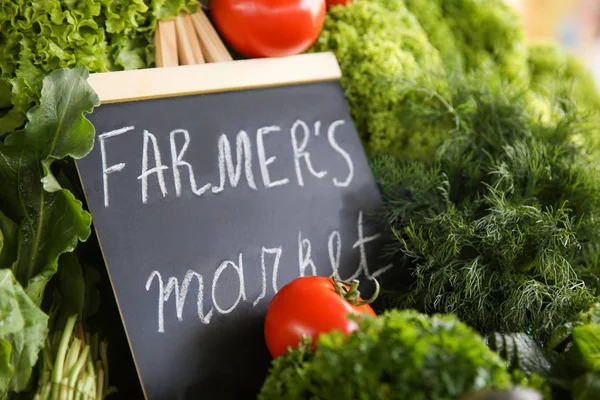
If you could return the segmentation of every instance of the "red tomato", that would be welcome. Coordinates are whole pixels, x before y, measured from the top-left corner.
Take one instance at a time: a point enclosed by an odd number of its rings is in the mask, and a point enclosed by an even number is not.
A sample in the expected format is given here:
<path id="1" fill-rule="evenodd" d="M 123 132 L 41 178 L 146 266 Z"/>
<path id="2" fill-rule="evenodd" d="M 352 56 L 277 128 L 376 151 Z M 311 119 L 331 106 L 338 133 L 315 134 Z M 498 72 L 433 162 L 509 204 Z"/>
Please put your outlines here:
<path id="1" fill-rule="evenodd" d="M 327 6 L 327 7 L 331 7 L 335 5 L 346 5 L 352 2 L 352 0 L 326 0 Z"/>
<path id="2" fill-rule="evenodd" d="M 357 315 L 367 314 L 375 317 L 375 312 L 368 304 L 356 305 L 336 292 L 336 287 L 334 282 L 331 278 L 319 276 L 308 276 L 295 279 L 279 290 L 272 300 L 266 314 L 264 329 L 266 344 L 272 356 L 276 358 L 286 353 L 288 346 L 295 348 L 305 334 L 313 339 L 313 346 L 319 334 L 336 329 L 347 334 L 359 328 L 357 324 L 347 318 L 350 313 Z M 363 301 L 359 296 L 357 301 Z"/>
<path id="3" fill-rule="evenodd" d="M 325 0 L 212 0 L 210 4 L 211 14 L 217 28 L 226 41 L 241 54 L 247 57 L 277 57 L 298 54 L 308 49 L 317 38 L 323 26 L 326 9 Z"/>

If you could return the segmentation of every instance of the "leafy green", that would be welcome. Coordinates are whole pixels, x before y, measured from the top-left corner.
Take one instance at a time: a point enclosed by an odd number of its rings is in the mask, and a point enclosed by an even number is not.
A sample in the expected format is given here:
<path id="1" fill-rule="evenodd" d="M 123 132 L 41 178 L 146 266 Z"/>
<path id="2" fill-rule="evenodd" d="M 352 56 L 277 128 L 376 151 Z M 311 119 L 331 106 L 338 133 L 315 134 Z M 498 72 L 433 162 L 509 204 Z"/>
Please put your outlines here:
<path id="1" fill-rule="evenodd" d="M 600 303 L 592 306 L 586 313 L 582 313 L 576 320 L 571 321 L 556 329 L 546 346 L 542 348 L 540 345 L 523 333 L 501 334 L 496 333 L 489 336 L 488 343 L 489 347 L 498 352 L 508 363 L 509 370 L 518 368 L 522 372 L 531 377 L 535 374 L 544 376 L 553 387 L 555 398 L 569 398 L 583 400 L 597 399 L 600 392 L 600 364 L 600 326 L 598 322 Z"/>
<path id="2" fill-rule="evenodd" d="M 430 96 L 431 92 L 407 90 L 407 82 L 417 82 L 442 92 L 445 82 L 435 77 L 443 74 L 443 65 L 439 53 L 431 44 L 418 22 L 401 1 L 391 0 L 357 0 L 343 7 L 334 7 L 328 12 L 322 32 L 310 51 L 334 51 L 343 72 L 341 83 L 355 124 L 368 152 L 372 154 L 383 152 L 392 154 L 401 153 L 409 157 L 425 157 L 430 147 L 439 144 L 439 139 L 435 135 L 436 131 L 429 131 L 426 124 L 419 125 L 418 129 L 427 130 L 431 135 L 420 135 L 418 130 L 407 126 L 397 117 L 411 104 L 428 104 L 439 100 Z"/>
<path id="3" fill-rule="evenodd" d="M 488 343 L 489 347 L 498 352 L 503 359 L 507 360 L 509 370 L 518 369 L 527 374 L 535 373 L 544 376 L 551 375 L 552 363 L 548 356 L 540 346 L 531 337 L 524 333 L 517 333 L 509 335 L 494 333 L 488 337 Z"/>
<path id="4" fill-rule="evenodd" d="M 527 51 L 524 32 L 517 14 L 504 0 L 490 0 L 483 2 L 475 0 L 404 0 L 406 6 L 419 22 L 427 34 L 431 43 L 440 53 L 447 68 L 465 72 L 491 70 L 507 79 L 514 81 L 527 80 L 528 72 L 526 67 Z"/>
<path id="5" fill-rule="evenodd" d="M 580 377 L 574 382 L 573 386 L 572 399 L 575 400 L 595 400 L 600 398 L 600 373 L 587 373 Z"/>
<path id="6" fill-rule="evenodd" d="M 394 310 L 385 313 L 376 318 L 368 317 L 361 319 L 360 330 L 347 336 L 336 330 L 319 337 L 315 352 L 309 348 L 309 338 L 296 349 L 275 360 L 258 398 L 262 400 L 279 399 L 373 399 L 450 399 L 460 395 L 487 388 L 508 388 L 512 386 L 512 379 L 498 355 L 488 349 L 481 337 L 455 317 L 438 315 L 426 316 L 411 310 L 402 311 Z"/>
<path id="7" fill-rule="evenodd" d="M 148 67 L 154 64 L 154 53 L 153 32 L 158 18 L 165 19 L 174 18 L 181 10 L 194 11 L 198 4 L 192 0 L 145 0 L 123 1 L 101 0 L 71 1 L 47 0 L 17 0 L 0 4 L 0 82 L 10 82 L 13 109 L 7 114 L 0 118 L 0 135 L 5 134 L 19 127 L 25 120 L 27 110 L 38 103 L 43 77 L 55 69 L 85 66 L 92 72 Z M 0 101 L 6 98 L 6 84 L 0 84 Z M 1 101 L 0 108 L 6 107 L 5 101 Z"/>
<path id="8" fill-rule="evenodd" d="M 5 395 L 7 391 L 21 391 L 27 388 L 32 370 L 38 358 L 38 353 L 43 346 L 48 332 L 47 325 L 48 318 L 28 296 L 16 280 L 10 269 L 0 269 L 0 399 Z"/>
<path id="9" fill-rule="evenodd" d="M 0 210 L 0 268 L 10 268 L 14 261 L 17 260 L 18 244 L 18 226 L 11 220 Z"/>
<path id="10" fill-rule="evenodd" d="M 54 305 L 57 307 L 53 325 L 53 330 L 61 329 L 66 323 L 68 319 L 74 315 L 79 318 L 83 317 L 86 290 L 82 268 L 75 253 L 65 253 L 60 257 L 58 267 L 58 276 L 57 288 L 54 295 Z"/>
<path id="11" fill-rule="evenodd" d="M 85 332 L 77 315 L 72 315 L 66 320 L 63 328 L 54 330 L 46 342 L 40 363 L 40 374 L 39 385 L 32 399 L 37 400 L 56 400 L 64 398 L 82 398 L 96 400 L 102 400 L 111 394 L 115 392 L 115 388 L 108 386 L 107 341 L 100 342 L 97 337 Z"/>
<path id="12" fill-rule="evenodd" d="M 20 392 L 27 389 L 32 368 L 35 364 L 48 332 L 48 316 L 39 309 L 46 284 L 56 271 L 59 257 L 64 253 L 71 252 L 80 240 L 86 240 L 90 233 L 91 218 L 71 192 L 59 185 L 52 171 L 52 163 L 65 157 L 80 158 L 92 149 L 95 131 L 84 115 L 100 102 L 87 82 L 88 72 L 84 67 L 72 70 L 62 69 L 53 72 L 44 79 L 40 105 L 28 111 L 28 122 L 24 128 L 7 136 L 0 146 L 0 210 L 0 246 L 0 343 L 0 387 L 2 391 Z M 68 291 L 72 297 L 76 288 L 73 284 Z M 70 282 L 63 279 L 64 286 Z"/>
<path id="13" fill-rule="evenodd" d="M 190 13 L 195 11 L 198 6 L 198 3 L 193 1 L 187 0 L 153 0 L 152 2 L 153 14 L 156 19 L 164 20 L 170 19 L 179 14 L 182 10 Z"/>
<path id="14" fill-rule="evenodd" d="M 588 125 L 575 108 L 565 107 L 562 117 L 547 125 L 527 112 L 527 94 L 501 84 L 482 84 L 468 80 L 453 87 L 452 98 L 444 113 L 456 120 L 455 127 L 431 163 L 411 162 L 386 157 L 373 160 L 373 169 L 386 202 L 378 216 L 390 233 L 386 251 L 400 269 L 409 273 L 409 278 L 384 283 L 393 305 L 428 312 L 452 313 L 482 333 L 532 332 L 536 340 L 546 341 L 555 328 L 575 318 L 595 301 L 596 287 L 581 277 L 599 258 L 600 177 L 598 164 L 573 138 L 586 132 Z M 414 118 L 421 118 L 416 109 Z"/>
<path id="15" fill-rule="evenodd" d="M 12 104 L 11 99 L 11 88 L 9 83 L 5 80 L 0 79 L 0 113 L 2 109 L 3 109 L 11 107 Z"/>
<path id="16" fill-rule="evenodd" d="M 86 265 L 82 266 L 78 258 L 77 253 L 64 253 L 59 259 L 57 278 L 53 293 L 53 307 L 50 313 L 51 318 L 50 325 L 53 330 L 59 330 L 63 328 L 67 320 L 74 315 L 83 321 L 95 314 L 99 307 L 99 293 L 97 288 L 100 278 L 97 269 Z"/>
<path id="17" fill-rule="evenodd" d="M 563 49 L 558 44 L 551 42 L 542 42 L 529 44 L 528 62 L 531 78 L 531 96 L 536 99 L 538 108 L 546 120 L 560 118 L 561 109 L 556 107 L 550 100 L 553 93 L 568 93 L 575 101 L 574 106 L 583 111 L 592 111 L 592 118 L 589 122 L 590 126 L 586 135 L 582 135 L 579 139 L 588 148 L 600 149 L 600 94 L 597 89 L 595 80 L 591 72 L 587 70 L 583 62 Z M 600 274 L 600 268 L 595 272 Z"/>
<path id="18" fill-rule="evenodd" d="M 580 320 L 583 323 L 577 325 L 572 328 L 572 346 L 568 347 L 565 353 L 565 363 L 570 367 L 571 371 L 575 371 L 580 374 L 573 383 L 572 390 L 573 399 L 580 400 L 591 400 L 599 398 L 600 394 L 600 303 L 596 303 L 585 313 L 581 315 Z"/>
<path id="19" fill-rule="evenodd" d="M 13 267 L 16 278 L 25 287 L 28 294 L 36 303 L 40 304 L 46 283 L 56 271 L 58 258 L 62 253 L 72 251 L 80 240 L 86 240 L 90 233 L 91 216 L 83 210 L 81 201 L 77 200 L 69 190 L 62 189 L 52 174 L 51 166 L 54 161 L 66 157 L 80 158 L 92 149 L 95 133 L 94 128 L 84 116 L 84 112 L 89 112 L 100 102 L 87 82 L 88 71 L 82 67 L 72 70 L 63 69 L 52 72 L 44 81 L 40 106 L 33 108 L 28 114 L 29 121 L 25 128 L 6 137 L 4 144 L 0 144 L 0 206 L 10 218 L 20 224 L 21 238 L 19 245 L 20 258 Z"/>
<path id="20" fill-rule="evenodd" d="M 573 341 L 582 357 L 581 362 L 587 371 L 600 372 L 600 326 L 591 324 L 590 325 L 578 326 L 573 329 Z"/>

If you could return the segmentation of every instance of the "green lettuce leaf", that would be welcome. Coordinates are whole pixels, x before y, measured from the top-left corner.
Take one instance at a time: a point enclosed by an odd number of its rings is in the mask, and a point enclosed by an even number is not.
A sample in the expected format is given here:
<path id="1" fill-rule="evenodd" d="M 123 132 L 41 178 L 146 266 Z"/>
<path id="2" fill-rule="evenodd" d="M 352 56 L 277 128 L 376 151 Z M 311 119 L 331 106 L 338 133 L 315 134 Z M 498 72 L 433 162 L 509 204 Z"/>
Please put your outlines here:
<path id="1" fill-rule="evenodd" d="M 114 64 L 112 68 L 115 69 L 122 69 L 127 70 L 144 68 L 148 64 L 147 60 L 145 42 L 144 44 L 145 38 L 130 39 L 123 35 L 113 37 L 110 48 L 113 53 Z"/>
<path id="2" fill-rule="evenodd" d="M 22 287 L 16 280 L 10 269 L 0 269 L 0 399 L 8 391 L 20 392 L 27 388 L 33 368 L 37 361 L 39 352 L 42 348 L 48 332 L 47 324 L 48 318 L 27 295 Z"/>
<path id="3" fill-rule="evenodd" d="M 44 76 L 56 69 L 84 66 L 93 72 L 150 67 L 154 62 L 153 36 L 157 18 L 168 19 L 175 17 L 182 11 L 192 12 L 199 6 L 195 0 L 141 0 L 123 1 L 101 0 L 71 1 L 48 0 L 14 0 L 10 2 L 0 0 L 0 88 L 0 109 L 9 109 L 10 105 L 14 106 L 10 113 L 5 115 L 0 111 L 0 135 L 9 133 L 22 126 L 25 120 L 25 113 L 29 108 L 38 104 Z"/>
<path id="4" fill-rule="evenodd" d="M 12 347 L 8 341 L 0 339 L 0 388 L 8 388 L 8 386 L 14 373 L 14 369 L 11 365 L 10 362 Z M 2 398 L 2 389 L 0 389 L 0 398 Z"/>
<path id="5" fill-rule="evenodd" d="M 0 268 L 10 268 L 13 263 L 17 258 L 18 244 L 18 226 L 11 220 L 0 210 Z"/>
<path id="6" fill-rule="evenodd" d="M 16 108 L 13 108 L 0 118 L 0 136 L 6 135 L 8 133 L 12 132 L 22 126 L 25 121 L 25 115 Z"/>
<path id="7" fill-rule="evenodd" d="M 30 110 L 25 128 L 6 137 L 4 144 L 0 145 L 0 206 L 11 220 L 19 222 L 22 239 L 19 245 L 20 260 L 12 267 L 17 280 L 25 287 L 28 294 L 36 303 L 40 304 L 46 284 L 56 271 L 59 256 L 74 249 L 78 242 L 87 240 L 90 233 L 91 217 L 83 208 L 81 202 L 69 191 L 60 187 L 51 170 L 51 166 L 54 161 L 70 156 L 76 159 L 85 156 L 93 147 L 95 133 L 94 126 L 83 116 L 99 104 L 99 99 L 87 82 L 88 70 L 81 67 L 73 70 L 63 69 L 54 71 L 44 79 L 40 105 Z"/>
<path id="8" fill-rule="evenodd" d="M 0 109 L 4 108 L 8 108 L 12 106 L 11 97 L 11 88 L 10 83 L 6 80 L 0 79 Z"/>
<path id="9" fill-rule="evenodd" d="M 587 325 L 575 327 L 572 334 L 574 343 L 577 347 L 581 356 L 581 362 L 587 371 L 600 372 L 600 326 L 591 324 Z"/>
<path id="10" fill-rule="evenodd" d="M 600 373 L 588 373 L 578 378 L 574 383 L 574 387 L 572 397 L 573 400 L 596 400 L 600 398 Z"/>
<path id="11" fill-rule="evenodd" d="M 193 0 L 152 0 L 153 9 L 153 13 L 156 19 L 163 19 L 167 20 L 172 18 L 176 16 L 181 10 L 191 13 L 195 11 L 198 6 L 198 2 Z"/>

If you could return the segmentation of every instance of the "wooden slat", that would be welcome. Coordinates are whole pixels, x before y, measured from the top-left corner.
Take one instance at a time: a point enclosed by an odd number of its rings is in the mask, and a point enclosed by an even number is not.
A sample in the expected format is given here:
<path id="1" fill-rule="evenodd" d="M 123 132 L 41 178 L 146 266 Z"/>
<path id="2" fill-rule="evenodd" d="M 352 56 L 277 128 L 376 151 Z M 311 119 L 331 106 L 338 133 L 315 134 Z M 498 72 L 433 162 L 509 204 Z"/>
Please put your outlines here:
<path id="1" fill-rule="evenodd" d="M 202 52 L 200 42 L 192 24 L 189 14 L 184 12 L 176 17 L 175 21 L 177 40 L 177 48 L 179 56 L 179 65 L 186 65 L 199 64 L 204 62 L 204 58 Z"/>
<path id="2" fill-rule="evenodd" d="M 203 53 L 201 44 L 199 38 L 196 33 L 192 20 L 191 15 L 186 13 L 184 17 L 184 22 L 186 33 L 191 45 L 194 52 L 194 56 L 196 64 L 205 63 L 205 58 Z"/>
<path id="3" fill-rule="evenodd" d="M 163 67 L 163 56 L 161 39 L 160 30 L 160 25 L 157 21 L 157 24 L 155 30 L 155 34 L 154 38 L 155 42 L 155 61 L 156 67 Z"/>
<path id="4" fill-rule="evenodd" d="M 207 60 L 210 62 L 225 62 L 233 60 L 226 47 L 203 10 L 200 7 L 195 13 L 190 16 L 200 41 Z"/>
<path id="5" fill-rule="evenodd" d="M 169 21 L 158 21 L 157 24 L 155 34 L 155 60 L 157 67 L 173 67 L 178 65 L 177 42 L 175 24 L 173 20 Z"/>
<path id="6" fill-rule="evenodd" d="M 334 53 L 327 52 L 296 55 L 288 57 L 255 59 L 164 68 L 154 68 L 93 74 L 89 78 L 89 82 L 98 95 L 103 104 L 158 98 L 182 96 L 195 94 L 219 92 L 296 84 L 324 81 L 338 80 L 341 76 L 341 71 Z"/>

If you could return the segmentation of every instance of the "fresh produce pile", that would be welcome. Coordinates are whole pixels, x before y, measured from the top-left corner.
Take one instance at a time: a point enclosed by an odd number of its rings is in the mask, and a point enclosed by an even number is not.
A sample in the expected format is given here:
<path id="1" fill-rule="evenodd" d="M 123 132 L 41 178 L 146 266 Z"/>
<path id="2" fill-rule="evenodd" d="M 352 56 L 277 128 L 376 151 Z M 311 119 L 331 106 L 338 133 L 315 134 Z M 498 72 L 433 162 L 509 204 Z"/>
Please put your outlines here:
<path id="1" fill-rule="evenodd" d="M 95 392 L 94 398 L 101 399 L 111 392 L 108 387 L 108 361 L 96 363 L 106 342 L 90 339 L 99 333 L 114 333 L 113 322 L 119 321 L 99 250 L 91 235 L 91 217 L 82 203 L 83 196 L 72 160 L 85 156 L 93 147 L 95 130 L 84 115 L 100 104 L 98 98 L 87 82 L 88 71 L 102 71 L 149 66 L 153 64 L 152 35 L 157 19 L 176 15 L 182 9 L 196 6 L 194 2 L 156 0 L 152 1 L 119 2 L 90 0 L 77 2 L 43 1 L 3 1 L 0 5 L 0 397 L 5 399 L 12 393 L 36 394 L 41 399 L 63 399 L 63 390 L 75 394 Z M 87 324 L 78 324 L 78 341 L 70 340 L 56 345 L 50 340 L 64 331 L 67 323 L 75 315 Z M 137 388 L 136 383 L 121 388 L 126 398 L 130 387 Z M 99 314 L 100 300 L 105 299 L 104 312 Z M 112 362 L 123 370 L 118 359 Z"/>
<path id="2" fill-rule="evenodd" d="M 342 283 L 328 279 L 295 281 L 280 290 L 266 316 L 265 339 L 275 359 L 258 398 L 323 399 L 452 399 L 483 390 L 530 387 L 547 399 L 600 399 L 600 97 L 592 77 L 581 62 L 552 43 L 528 43 L 516 13 L 501 0 L 370 0 L 336 1 L 312 0 L 314 6 L 302 8 L 297 0 L 280 1 L 278 12 L 268 12 L 268 0 L 215 0 L 206 3 L 221 34 L 240 56 L 272 56 L 325 51 L 335 52 L 343 72 L 342 87 L 383 196 L 384 206 L 370 220 L 380 226 L 386 242 L 381 258 L 395 266 L 381 278 L 381 292 L 372 307 L 360 298 L 354 282 Z M 112 343 L 124 343 L 117 313 L 72 161 L 91 151 L 95 132 L 85 115 L 100 103 L 86 81 L 89 72 L 153 67 L 153 35 L 157 19 L 196 9 L 195 0 L 138 0 L 126 3 L 103 0 L 66 1 L 17 0 L 0 3 L 0 400 L 19 393 L 35 399 L 82 398 L 102 399 L 117 389 L 125 399 L 134 397 L 134 376 L 108 366 L 133 364 L 124 351 L 111 351 Z M 310 316 L 305 338 L 276 321 Z M 301 296 L 285 296 L 304 284 L 314 292 L 314 301 L 302 303 Z M 265 15 L 245 14 L 239 3 L 257 6 Z M 261 31 L 259 21 L 268 21 L 281 32 Z M 295 29 L 289 18 L 302 18 L 302 29 Z M 326 307 L 329 314 L 310 315 Z"/>

